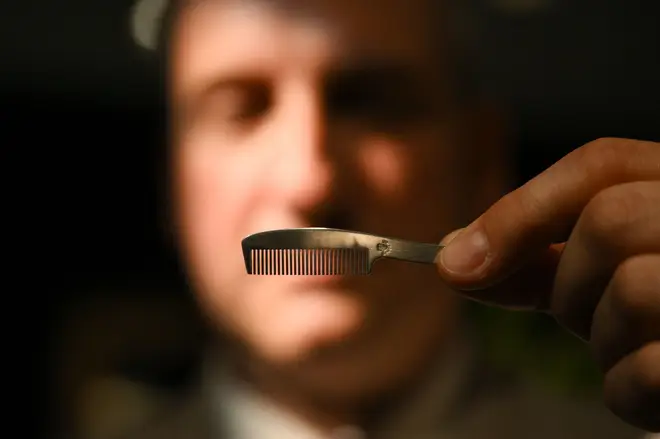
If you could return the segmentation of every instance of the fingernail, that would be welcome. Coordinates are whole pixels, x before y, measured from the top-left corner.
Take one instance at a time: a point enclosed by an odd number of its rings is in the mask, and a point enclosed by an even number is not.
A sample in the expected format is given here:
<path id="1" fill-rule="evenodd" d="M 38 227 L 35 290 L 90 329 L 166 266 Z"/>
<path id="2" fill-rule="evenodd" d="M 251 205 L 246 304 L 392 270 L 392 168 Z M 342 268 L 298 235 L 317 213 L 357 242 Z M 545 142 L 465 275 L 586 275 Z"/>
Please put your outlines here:
<path id="1" fill-rule="evenodd" d="M 452 239 L 448 239 L 449 243 L 440 253 L 441 263 L 445 270 L 452 273 L 463 275 L 467 275 L 482 267 L 486 261 L 488 253 L 488 241 L 486 236 L 482 229 L 478 227 L 470 226 L 459 233 Z M 452 238 L 450 233 L 447 238 Z"/>
<path id="2" fill-rule="evenodd" d="M 460 229 L 455 230 L 450 233 L 443 238 L 439 244 L 442 246 L 446 246 L 464 230 L 464 228 L 460 228 Z"/>

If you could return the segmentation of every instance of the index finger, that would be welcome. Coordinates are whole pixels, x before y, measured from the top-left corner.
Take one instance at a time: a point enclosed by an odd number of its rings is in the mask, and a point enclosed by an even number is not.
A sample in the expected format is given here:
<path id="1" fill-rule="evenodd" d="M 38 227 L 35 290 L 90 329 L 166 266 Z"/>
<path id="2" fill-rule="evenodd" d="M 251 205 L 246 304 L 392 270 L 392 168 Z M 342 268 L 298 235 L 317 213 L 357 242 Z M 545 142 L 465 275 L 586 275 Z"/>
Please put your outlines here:
<path id="1" fill-rule="evenodd" d="M 602 139 L 590 143 L 572 152 L 526 184 L 505 196 L 450 241 L 439 256 L 438 267 L 443 278 L 458 290 L 485 290 L 478 295 L 496 304 L 511 306 L 525 306 L 538 303 L 547 291 L 534 291 L 534 286 L 542 281 L 551 283 L 561 247 L 551 245 L 566 240 L 587 203 L 599 192 L 610 186 L 627 182 L 659 179 L 660 175 L 657 160 L 648 160 L 660 153 L 660 147 L 657 143 L 622 139 Z M 505 279 L 511 279 L 521 297 L 512 297 L 513 291 L 508 292 L 504 285 L 494 286 Z"/>

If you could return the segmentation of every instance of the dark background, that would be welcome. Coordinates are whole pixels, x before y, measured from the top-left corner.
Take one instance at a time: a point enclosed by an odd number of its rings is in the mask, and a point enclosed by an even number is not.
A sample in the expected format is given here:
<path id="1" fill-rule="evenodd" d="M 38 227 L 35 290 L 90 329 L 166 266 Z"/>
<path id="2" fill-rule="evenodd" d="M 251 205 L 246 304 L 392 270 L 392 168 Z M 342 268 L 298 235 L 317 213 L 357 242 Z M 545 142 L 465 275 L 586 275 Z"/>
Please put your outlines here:
<path id="1" fill-rule="evenodd" d="M 150 56 L 132 45 L 129 35 L 130 0 L 0 0 L 0 133 L 4 199 L 5 303 L 7 330 L 6 364 L 15 365 L 21 380 L 14 380 L 12 371 L 4 378 L 19 383 L 19 394 L 28 396 L 27 405 L 17 403 L 15 408 L 28 416 L 28 425 L 42 431 L 48 410 L 48 369 L 54 325 L 61 310 L 93 288 L 141 279 L 180 280 L 172 258 L 162 242 L 157 205 L 156 153 L 162 146 L 161 102 L 155 65 Z M 482 72 L 490 88 L 508 103 L 515 124 L 519 184 L 574 148 L 597 137 L 618 136 L 660 140 L 660 2 L 645 0 L 504 0 L 498 1 L 472 0 L 476 10 L 477 42 Z"/>

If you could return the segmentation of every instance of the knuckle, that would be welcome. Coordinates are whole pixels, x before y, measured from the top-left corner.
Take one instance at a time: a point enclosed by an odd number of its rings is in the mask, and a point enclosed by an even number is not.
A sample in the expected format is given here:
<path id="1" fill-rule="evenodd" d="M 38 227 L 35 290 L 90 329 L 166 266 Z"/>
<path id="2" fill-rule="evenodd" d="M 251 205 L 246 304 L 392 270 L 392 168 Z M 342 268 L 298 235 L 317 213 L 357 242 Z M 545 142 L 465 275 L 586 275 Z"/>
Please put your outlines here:
<path id="1" fill-rule="evenodd" d="M 660 340 L 643 346 L 616 365 L 605 375 L 604 399 L 607 406 L 616 414 L 634 425 L 651 432 L 660 432 L 660 417 L 658 411 L 660 404 L 660 369 L 658 365 L 660 361 Z"/>
<path id="2" fill-rule="evenodd" d="M 641 388 L 646 389 L 648 394 L 651 395 L 660 396 L 660 367 L 658 367 L 658 362 L 660 358 L 658 351 L 660 348 L 660 343 L 657 343 L 652 350 L 649 344 L 647 349 L 643 349 L 636 355 L 634 360 L 636 369 L 638 372 L 637 379 Z"/>
<path id="3" fill-rule="evenodd" d="M 660 149 L 651 142 L 645 142 L 631 139 L 613 138 L 608 137 L 595 140 L 584 145 L 575 151 L 577 161 L 588 175 L 599 175 L 610 181 L 625 181 L 630 179 L 632 175 L 642 172 L 649 167 L 649 163 L 657 162 L 660 157 Z M 656 169 L 651 165 L 650 169 Z"/>
<path id="4" fill-rule="evenodd" d="M 623 261 L 617 268 L 611 282 L 612 303 L 618 311 L 630 316 L 638 316 L 643 315 L 659 305 L 660 277 L 659 273 L 660 265 L 657 260 L 639 256 L 634 256 Z"/>
<path id="5" fill-rule="evenodd" d="M 593 153 L 597 155 L 604 151 L 610 151 L 616 148 L 622 139 L 611 137 L 601 137 L 587 143 L 582 147 L 591 154 Z"/>
<path id="6" fill-rule="evenodd" d="M 608 167 L 612 165 L 621 163 L 621 157 L 625 154 L 626 156 L 630 154 L 630 142 L 624 139 L 610 138 L 601 138 L 586 144 L 580 148 L 578 153 L 581 159 L 581 162 L 588 166 L 598 168 Z"/>
<path id="7" fill-rule="evenodd" d="M 640 196 L 634 191 L 629 190 L 628 185 L 612 186 L 600 192 L 589 201 L 584 209 L 580 218 L 585 233 L 597 242 L 604 243 L 609 243 L 616 240 L 629 228 L 635 217 L 639 212 Z"/>
<path id="8" fill-rule="evenodd" d="M 660 341 L 644 345 L 630 356 L 630 367 L 631 379 L 635 388 L 639 389 L 640 397 L 641 401 L 645 403 L 652 401 L 658 401 L 660 398 L 660 367 L 657 366 L 660 361 Z"/>

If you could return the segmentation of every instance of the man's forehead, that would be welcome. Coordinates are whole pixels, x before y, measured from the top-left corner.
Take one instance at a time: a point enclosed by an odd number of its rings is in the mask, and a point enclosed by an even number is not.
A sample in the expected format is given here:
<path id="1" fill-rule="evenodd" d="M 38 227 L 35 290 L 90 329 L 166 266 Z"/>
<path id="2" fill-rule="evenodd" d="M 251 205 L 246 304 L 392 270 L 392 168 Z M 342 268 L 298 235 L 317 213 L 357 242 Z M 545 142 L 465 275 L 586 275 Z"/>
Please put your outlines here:
<path id="1" fill-rule="evenodd" d="M 191 38 L 200 28 L 212 31 L 218 38 L 223 34 L 227 37 L 242 35 L 246 38 L 261 36 L 267 38 L 265 34 L 299 29 L 314 30 L 316 35 L 323 35 L 339 50 L 351 52 L 378 51 L 375 49 L 386 49 L 393 52 L 425 50 L 430 43 L 433 22 L 429 17 L 431 0 L 190 0 L 187 7 L 183 9 L 184 25 Z M 358 53 L 357 56 L 368 56 L 368 53 Z M 200 21 L 207 25 L 200 27 Z M 190 26 L 185 26 L 186 20 Z"/>
<path id="2" fill-rule="evenodd" d="M 364 20 L 368 16 L 380 17 L 391 15 L 403 19 L 414 17 L 418 19 L 426 16 L 434 4 L 439 4 L 444 0 L 178 0 L 181 6 L 199 6 L 204 4 L 228 7 L 251 9 L 255 11 L 264 10 L 276 11 L 291 18 L 322 19 L 337 19 L 344 20 L 348 17 L 355 16 L 360 20 Z"/>
<path id="3" fill-rule="evenodd" d="M 416 81 L 443 94 L 449 84 L 441 78 L 447 77 L 447 57 L 442 53 L 445 45 L 435 40 L 441 33 L 436 29 L 432 29 L 433 20 L 428 16 L 432 0 L 191 0 L 193 4 L 181 11 L 172 45 L 173 89 L 178 100 L 195 100 L 215 89 L 215 84 L 250 78 L 254 79 L 296 77 L 290 75 L 311 74 L 306 78 L 327 79 L 370 72 L 372 77 L 415 77 Z"/>

